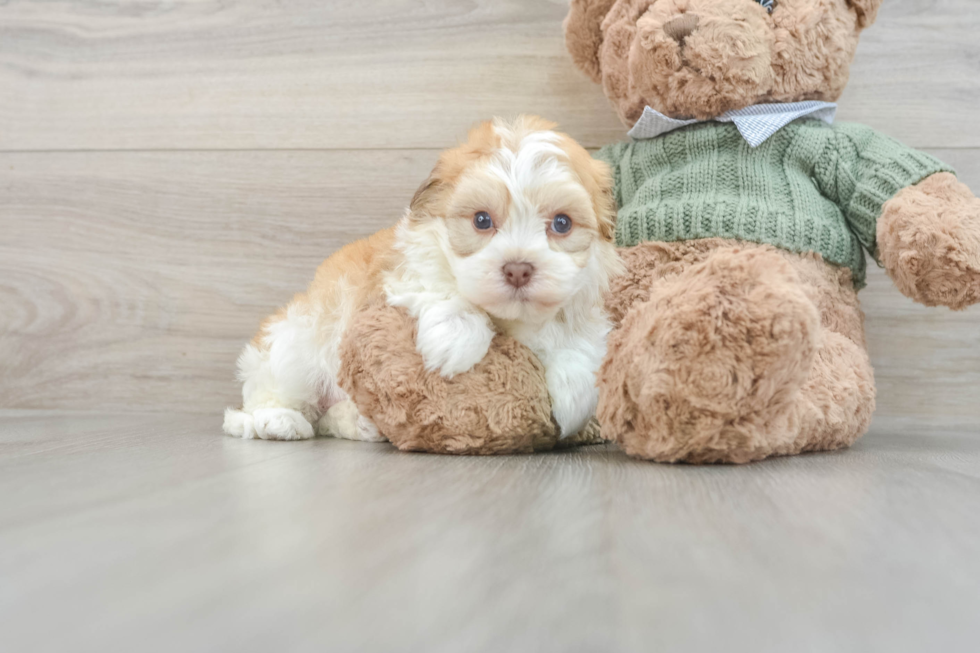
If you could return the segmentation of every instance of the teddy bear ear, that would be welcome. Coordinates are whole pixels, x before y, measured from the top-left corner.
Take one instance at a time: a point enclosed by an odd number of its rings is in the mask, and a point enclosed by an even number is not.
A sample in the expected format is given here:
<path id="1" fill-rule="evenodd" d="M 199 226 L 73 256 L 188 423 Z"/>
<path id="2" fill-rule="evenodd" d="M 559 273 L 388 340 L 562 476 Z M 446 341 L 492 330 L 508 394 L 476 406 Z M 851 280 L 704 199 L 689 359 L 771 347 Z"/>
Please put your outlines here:
<path id="1" fill-rule="evenodd" d="M 870 26 L 874 21 L 876 17 L 883 0 L 848 0 L 848 4 L 856 11 L 858 19 L 858 25 L 860 29 L 864 29 Z"/>
<path id="2" fill-rule="evenodd" d="M 596 83 L 601 82 L 601 71 L 599 63 L 599 50 L 603 39 L 601 25 L 603 20 L 617 0 L 572 0 L 569 12 L 564 23 L 564 28 L 566 45 L 576 65 Z"/>

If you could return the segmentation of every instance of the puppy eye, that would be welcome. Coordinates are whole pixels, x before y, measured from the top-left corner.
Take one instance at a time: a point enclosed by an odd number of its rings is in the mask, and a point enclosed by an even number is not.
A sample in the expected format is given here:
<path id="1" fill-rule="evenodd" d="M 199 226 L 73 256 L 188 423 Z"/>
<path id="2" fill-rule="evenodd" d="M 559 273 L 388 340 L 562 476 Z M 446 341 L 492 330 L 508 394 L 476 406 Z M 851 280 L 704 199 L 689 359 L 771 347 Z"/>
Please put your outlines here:
<path id="1" fill-rule="evenodd" d="M 769 14 L 772 14 L 774 9 L 776 5 L 776 0 L 754 0 L 759 4 L 766 9 Z"/>
<path id="2" fill-rule="evenodd" d="M 475 214 L 473 221 L 475 228 L 479 230 L 488 230 L 494 227 L 490 214 L 484 211 L 480 211 Z"/>
<path id="3" fill-rule="evenodd" d="M 572 228 L 572 220 L 566 214 L 557 214 L 552 221 L 552 228 L 556 233 L 563 234 L 567 233 Z"/>

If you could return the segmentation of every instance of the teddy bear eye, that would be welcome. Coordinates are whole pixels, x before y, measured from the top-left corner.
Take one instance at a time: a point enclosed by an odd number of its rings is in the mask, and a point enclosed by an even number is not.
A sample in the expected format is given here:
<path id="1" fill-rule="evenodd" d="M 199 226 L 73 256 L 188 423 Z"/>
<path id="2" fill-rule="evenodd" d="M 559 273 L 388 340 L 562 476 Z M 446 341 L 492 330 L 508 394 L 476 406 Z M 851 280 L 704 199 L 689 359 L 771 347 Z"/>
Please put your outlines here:
<path id="1" fill-rule="evenodd" d="M 769 14 L 773 14 L 772 13 L 776 5 L 776 0 L 756 0 L 760 5 L 766 9 Z"/>

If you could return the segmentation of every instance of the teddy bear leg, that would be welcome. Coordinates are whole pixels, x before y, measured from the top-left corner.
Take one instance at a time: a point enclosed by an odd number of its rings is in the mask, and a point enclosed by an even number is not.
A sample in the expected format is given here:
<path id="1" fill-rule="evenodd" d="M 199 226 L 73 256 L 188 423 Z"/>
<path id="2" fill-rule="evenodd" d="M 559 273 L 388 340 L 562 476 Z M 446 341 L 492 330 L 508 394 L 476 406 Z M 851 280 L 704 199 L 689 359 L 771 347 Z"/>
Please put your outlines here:
<path id="1" fill-rule="evenodd" d="M 800 393 L 797 405 L 799 430 L 796 440 L 785 449 L 776 453 L 786 455 L 809 451 L 828 451 L 850 446 L 868 430 L 875 407 L 875 390 L 873 370 L 866 350 L 846 336 L 830 331 L 824 331 L 810 375 Z"/>
<path id="2" fill-rule="evenodd" d="M 798 255 L 783 251 L 781 254 L 796 271 L 805 292 L 820 312 L 822 328 L 817 351 L 807 380 L 800 392 L 797 403 L 799 431 L 796 440 L 787 448 L 777 453 L 792 454 L 808 451 L 827 451 L 849 446 L 867 431 L 875 406 L 874 374 L 865 344 L 864 317 L 849 271 L 825 263 L 818 255 Z"/>
<path id="3" fill-rule="evenodd" d="M 821 326 L 819 310 L 805 292 L 797 273 L 782 255 L 768 248 L 723 247 L 680 274 L 653 285 L 648 301 L 633 306 L 609 341 L 609 351 L 599 376 L 600 396 L 598 415 L 604 436 L 617 441 L 630 456 L 664 462 L 747 462 L 790 451 L 801 437 L 801 411 L 797 403 L 817 356 Z"/>

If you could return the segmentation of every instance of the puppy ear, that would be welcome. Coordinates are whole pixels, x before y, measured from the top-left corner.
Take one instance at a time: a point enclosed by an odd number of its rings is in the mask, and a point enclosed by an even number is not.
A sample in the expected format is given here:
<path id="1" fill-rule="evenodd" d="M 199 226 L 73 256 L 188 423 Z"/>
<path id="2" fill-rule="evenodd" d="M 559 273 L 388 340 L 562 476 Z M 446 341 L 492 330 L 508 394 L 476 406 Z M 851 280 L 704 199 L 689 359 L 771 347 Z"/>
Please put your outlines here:
<path id="1" fill-rule="evenodd" d="M 569 136 L 562 134 L 562 147 L 565 151 L 572 168 L 591 198 L 594 212 L 596 216 L 598 234 L 606 241 L 613 242 L 617 213 L 617 205 L 614 193 L 614 182 L 611 168 L 603 161 L 596 159 Z"/>
<path id="2" fill-rule="evenodd" d="M 610 242 L 614 241 L 615 228 L 617 217 L 617 208 L 615 199 L 613 178 L 610 167 L 604 162 L 594 159 L 591 164 L 593 177 L 595 181 L 595 188 L 592 192 L 594 209 L 596 214 L 599 234 L 604 239 Z"/>
<path id="3" fill-rule="evenodd" d="M 430 175 L 416 191 L 410 203 L 410 210 L 413 215 L 419 216 L 429 213 L 429 209 L 436 195 L 439 188 L 440 182 L 436 175 L 437 170 L 434 169 Z"/>
<path id="4" fill-rule="evenodd" d="M 883 0 L 848 0 L 848 4 L 854 9 L 857 15 L 859 29 L 864 29 L 870 26 L 875 20 L 879 9 Z"/>
<path id="5" fill-rule="evenodd" d="M 410 205 L 411 214 L 417 221 L 438 214 L 445 208 L 442 204 L 462 173 L 476 161 L 487 156 L 500 145 L 500 139 L 495 130 L 493 121 L 484 121 L 471 129 L 468 134 L 467 141 L 454 148 L 444 151 L 428 177 L 416 192 Z M 541 119 L 521 116 L 523 120 L 546 122 Z"/>
<path id="6" fill-rule="evenodd" d="M 601 82 L 601 69 L 599 61 L 599 51 L 603 38 L 601 27 L 603 20 L 617 0 L 572 0 L 569 12 L 564 22 L 564 29 L 566 46 L 576 65 L 596 83 Z"/>

